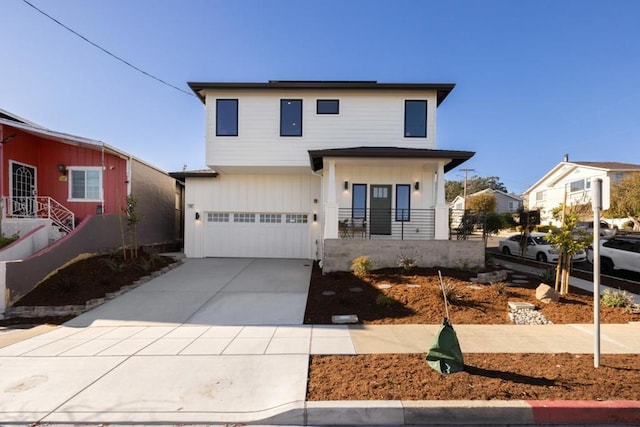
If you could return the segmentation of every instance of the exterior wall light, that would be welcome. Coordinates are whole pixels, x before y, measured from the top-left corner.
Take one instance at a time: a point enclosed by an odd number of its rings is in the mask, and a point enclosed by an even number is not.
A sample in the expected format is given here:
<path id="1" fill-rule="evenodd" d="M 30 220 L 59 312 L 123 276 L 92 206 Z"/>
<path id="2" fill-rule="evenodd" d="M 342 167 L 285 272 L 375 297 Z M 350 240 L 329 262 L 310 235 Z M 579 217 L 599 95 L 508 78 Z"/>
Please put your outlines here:
<path id="1" fill-rule="evenodd" d="M 58 163 L 57 166 L 57 168 L 60 174 L 66 176 L 67 172 L 67 166 L 62 163 Z"/>
<path id="2" fill-rule="evenodd" d="M 346 181 L 344 183 L 344 189 L 345 191 L 349 189 L 349 183 L 350 182 Z"/>
<path id="3" fill-rule="evenodd" d="M 313 216 L 313 222 L 317 222 L 317 213 L 314 213 Z"/>
<path id="4" fill-rule="evenodd" d="M 419 190 L 420 186 L 419 182 L 417 180 L 414 185 L 414 188 L 416 191 Z"/>
<path id="5" fill-rule="evenodd" d="M 201 213 L 197 212 L 195 214 L 195 219 L 196 221 L 200 220 L 200 214 Z"/>

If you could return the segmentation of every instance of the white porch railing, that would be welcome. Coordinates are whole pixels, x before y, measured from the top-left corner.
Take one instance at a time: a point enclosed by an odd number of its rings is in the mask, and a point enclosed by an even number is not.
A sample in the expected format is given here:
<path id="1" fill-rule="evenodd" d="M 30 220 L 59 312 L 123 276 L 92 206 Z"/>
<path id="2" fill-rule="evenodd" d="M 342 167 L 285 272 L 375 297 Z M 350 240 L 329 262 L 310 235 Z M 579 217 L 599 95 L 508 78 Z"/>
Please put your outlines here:
<path id="1" fill-rule="evenodd" d="M 67 233 L 73 231 L 75 224 L 75 217 L 74 213 L 51 197 L 45 196 L 38 196 L 36 197 L 8 197 L 4 199 L 4 216 L 7 218 L 43 218 L 50 219 L 55 227 L 59 228 L 60 231 Z"/>

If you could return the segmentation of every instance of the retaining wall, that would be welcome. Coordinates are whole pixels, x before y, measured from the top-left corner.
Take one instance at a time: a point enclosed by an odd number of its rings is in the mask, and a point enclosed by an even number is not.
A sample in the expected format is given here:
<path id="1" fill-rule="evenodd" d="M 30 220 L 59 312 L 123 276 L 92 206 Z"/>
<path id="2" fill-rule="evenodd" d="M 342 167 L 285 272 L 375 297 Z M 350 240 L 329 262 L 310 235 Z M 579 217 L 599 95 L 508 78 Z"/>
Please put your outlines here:
<path id="1" fill-rule="evenodd" d="M 323 274 L 335 271 L 350 271 L 352 262 L 355 258 L 365 255 L 370 257 L 374 263 L 374 269 L 394 267 L 398 267 L 398 261 L 401 254 L 414 255 L 420 267 L 473 268 L 485 266 L 485 243 L 481 240 L 468 241 L 441 240 L 418 241 L 347 239 L 324 239 Z"/>

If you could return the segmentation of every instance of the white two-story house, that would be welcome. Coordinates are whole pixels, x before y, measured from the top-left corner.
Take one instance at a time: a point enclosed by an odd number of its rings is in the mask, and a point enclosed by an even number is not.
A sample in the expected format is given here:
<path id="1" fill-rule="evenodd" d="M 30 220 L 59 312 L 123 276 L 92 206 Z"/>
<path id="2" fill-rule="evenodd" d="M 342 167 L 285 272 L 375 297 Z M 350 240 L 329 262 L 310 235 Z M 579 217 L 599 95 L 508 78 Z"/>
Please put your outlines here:
<path id="1" fill-rule="evenodd" d="M 267 83 L 188 83 L 206 108 L 206 164 L 212 171 L 186 174 L 185 205 L 185 254 L 189 257 L 253 257 L 322 259 L 325 240 L 449 240 L 448 206 L 445 201 L 444 174 L 473 156 L 473 152 L 436 149 L 436 126 L 437 108 L 453 90 L 455 84 L 407 83 L 380 83 L 373 81 L 271 81 Z"/>
<path id="2" fill-rule="evenodd" d="M 609 198 L 611 185 L 618 182 L 630 173 L 640 173 L 640 165 L 617 162 L 596 162 L 570 161 L 569 156 L 565 155 L 564 159 L 524 192 L 523 196 L 527 201 L 529 210 L 540 210 L 541 223 L 559 225 L 559 222 L 553 219 L 552 210 L 562 205 L 566 197 L 567 206 L 576 205 L 586 205 L 591 203 L 592 197 L 592 184 L 596 178 L 603 181 L 602 194 L 605 199 Z M 613 224 L 618 226 L 628 219 L 614 219 Z"/>

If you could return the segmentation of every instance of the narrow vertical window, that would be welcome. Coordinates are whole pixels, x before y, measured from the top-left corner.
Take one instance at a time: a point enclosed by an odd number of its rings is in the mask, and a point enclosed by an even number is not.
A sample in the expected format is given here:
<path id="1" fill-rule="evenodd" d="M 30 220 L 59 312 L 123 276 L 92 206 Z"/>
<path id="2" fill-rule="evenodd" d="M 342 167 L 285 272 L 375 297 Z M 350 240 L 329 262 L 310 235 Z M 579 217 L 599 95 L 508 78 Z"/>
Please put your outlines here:
<path id="1" fill-rule="evenodd" d="M 367 191 L 367 184 L 353 184 L 352 189 L 352 218 L 366 218 L 366 209 L 367 205 L 366 201 Z"/>
<path id="2" fill-rule="evenodd" d="M 396 221 L 410 221 L 410 185 L 400 184 L 396 186 L 396 211 L 395 215 Z"/>
<path id="3" fill-rule="evenodd" d="M 282 99 L 280 105 L 280 136 L 302 136 L 302 99 Z"/>
<path id="4" fill-rule="evenodd" d="M 238 136 L 238 99 L 216 99 L 216 136 Z"/>
<path id="5" fill-rule="evenodd" d="M 427 100 L 405 100 L 405 111 L 404 134 L 405 137 L 417 137 L 426 138 L 427 120 Z"/>

